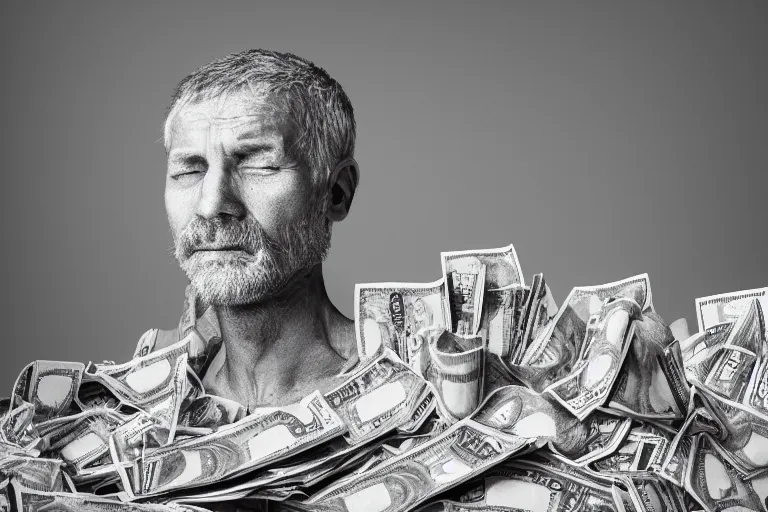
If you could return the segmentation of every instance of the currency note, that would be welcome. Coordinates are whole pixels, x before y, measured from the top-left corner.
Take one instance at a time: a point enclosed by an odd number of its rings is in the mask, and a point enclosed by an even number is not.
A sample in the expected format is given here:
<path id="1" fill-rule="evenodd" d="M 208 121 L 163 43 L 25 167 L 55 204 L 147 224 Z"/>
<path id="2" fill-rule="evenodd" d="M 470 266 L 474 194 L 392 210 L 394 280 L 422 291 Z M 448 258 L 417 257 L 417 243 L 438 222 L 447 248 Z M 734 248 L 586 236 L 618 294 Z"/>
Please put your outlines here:
<path id="1" fill-rule="evenodd" d="M 628 298 L 634 300 L 640 307 L 643 312 L 652 308 L 652 297 L 648 275 L 644 274 L 601 286 L 577 287 L 571 291 L 555 317 L 527 349 L 519 365 L 511 367 L 520 378 L 535 390 L 542 391 L 552 383 L 565 377 L 576 363 L 581 354 L 590 320 L 601 311 L 605 300 L 611 298 Z"/>
<path id="2" fill-rule="evenodd" d="M 0 422 L 0 437 L 4 442 L 14 444 L 25 451 L 35 449 L 39 446 L 40 439 L 38 431 L 33 421 L 35 417 L 35 406 L 29 402 L 21 401 L 17 406 L 5 414 Z M 14 400 L 18 403 L 20 400 L 18 397 Z"/>
<path id="3" fill-rule="evenodd" d="M 681 429 L 671 442 L 665 458 L 658 473 L 662 477 L 666 479 L 675 485 L 682 488 L 684 485 L 684 477 L 686 470 L 691 448 L 692 438 L 685 430 Z"/>
<path id="4" fill-rule="evenodd" d="M 427 350 L 421 344 L 421 338 L 417 337 L 417 333 L 431 329 L 445 329 L 448 325 L 449 319 L 444 291 L 443 279 L 430 283 L 423 284 L 413 283 L 390 283 L 358 284 L 355 288 L 355 324 L 359 359 L 363 361 L 377 355 L 379 348 L 383 346 L 392 350 L 407 364 L 413 367 L 419 363 L 421 350 Z"/>
<path id="5" fill-rule="evenodd" d="M 631 340 L 630 347 L 615 383 L 608 402 L 608 407 L 639 419 L 659 420 L 682 419 L 687 409 L 690 391 L 685 376 L 683 357 L 679 344 L 669 329 L 654 312 L 649 312 L 635 322 L 635 335 Z"/>
<path id="6" fill-rule="evenodd" d="M 306 502 L 313 510 L 355 512 L 391 512 L 408 510 L 429 498 L 469 479 L 521 449 L 529 442 L 525 439 L 504 435 L 470 420 L 465 419 L 455 424 L 432 440 L 387 461 L 370 470 L 340 484 L 334 484 L 313 496 Z"/>
<path id="7" fill-rule="evenodd" d="M 666 458 L 671 442 L 670 437 L 664 432 L 648 424 L 640 424 L 633 427 L 615 452 L 593 463 L 593 468 L 599 471 L 613 473 L 660 472 L 662 464 Z"/>
<path id="8" fill-rule="evenodd" d="M 593 315 L 587 325 L 584 340 L 579 348 L 581 352 L 573 359 L 574 363 L 569 373 L 561 379 L 553 383 L 543 391 L 559 402 L 580 420 L 584 419 L 606 400 L 622 366 L 631 341 L 636 334 L 636 321 L 640 316 L 640 306 L 632 299 L 626 298 L 607 299 L 597 314 Z"/>
<path id="9" fill-rule="evenodd" d="M 530 292 L 527 297 L 520 328 L 520 338 L 511 357 L 510 362 L 515 365 L 519 365 L 528 348 L 534 341 L 539 334 L 557 314 L 558 308 L 546 283 L 542 274 L 535 274 L 533 280 Z"/>
<path id="10" fill-rule="evenodd" d="M 587 428 L 558 404 L 553 403 L 534 391 L 520 386 L 508 386 L 497 390 L 485 399 L 471 418 L 475 422 L 507 435 L 527 439 L 536 439 L 540 446 L 550 441 L 560 452 L 569 456 L 579 450 L 585 443 L 587 436 Z"/>
<path id="11" fill-rule="evenodd" d="M 728 322 L 734 322 L 740 316 L 752 300 L 757 299 L 761 304 L 763 310 L 768 309 L 768 287 L 753 289 L 721 294 L 698 298 L 695 301 L 697 315 L 698 329 L 700 333 L 716 324 Z"/>
<path id="12" fill-rule="evenodd" d="M 577 476 L 575 471 L 559 472 L 546 465 L 533 461 L 512 459 L 493 467 L 484 473 L 481 478 L 473 480 L 461 486 L 456 492 L 459 496 L 454 500 L 445 499 L 418 509 L 420 511 L 467 512 L 479 510 L 491 510 L 501 512 L 537 511 L 546 512 L 574 512 L 584 510 L 608 512 L 614 510 L 614 503 L 609 484 L 594 479 L 584 471 Z"/>
<path id="13" fill-rule="evenodd" d="M 63 490 L 63 481 L 61 472 L 61 468 L 63 464 L 61 460 L 56 459 L 10 455 L 0 459 L 0 476 L 6 478 L 10 478 L 28 488 L 38 490 L 50 490 L 59 491 Z"/>
<path id="14" fill-rule="evenodd" d="M 157 494 L 184 487 L 200 487 L 263 466 L 303 451 L 343 433 L 345 429 L 343 421 L 325 401 L 318 391 L 306 397 L 300 403 L 278 408 L 265 408 L 252 414 L 233 424 L 221 427 L 214 433 L 159 448 L 139 458 L 134 464 L 136 471 L 122 471 L 121 476 L 125 490 L 131 496 L 143 496 Z"/>
<path id="15" fill-rule="evenodd" d="M 410 428 L 423 421 L 431 409 L 423 404 L 429 391 L 427 382 L 387 350 L 384 354 L 367 364 L 337 388 L 325 394 L 324 399 L 347 427 L 347 440 L 353 444 L 360 444 L 382 435 L 402 425 L 410 423 Z"/>
<path id="16" fill-rule="evenodd" d="M 68 410 L 74 399 L 83 376 L 84 368 L 83 363 L 63 362 L 39 360 L 32 363 L 25 368 L 18 377 L 14 386 L 14 397 L 18 396 L 24 401 L 32 404 L 35 410 L 34 421 L 43 421 L 57 416 Z"/>
<path id="17" fill-rule="evenodd" d="M 178 426 L 187 427 L 200 427 L 204 428 L 217 429 L 222 426 L 237 422 L 246 415 L 246 411 L 244 407 L 236 401 L 213 395 L 204 394 L 196 397 L 187 403 L 183 403 L 179 415 Z"/>
<path id="18" fill-rule="evenodd" d="M 703 332 L 695 334 L 689 338 L 681 345 L 686 377 L 689 381 L 700 382 L 704 382 L 720 350 L 727 340 L 734 326 L 734 322 L 725 322 L 727 323 L 716 324 L 710 327 Z"/>
<path id="19" fill-rule="evenodd" d="M 48 446 L 46 450 L 53 454 L 58 454 L 73 470 L 78 471 L 107 454 L 109 449 L 108 441 L 110 433 L 123 423 L 124 419 L 120 415 L 112 414 L 92 414 L 85 415 L 63 427 L 49 433 L 45 436 Z"/>
<path id="20" fill-rule="evenodd" d="M 680 489 L 653 473 L 634 473 L 632 474 L 616 476 L 617 480 L 622 481 L 629 492 L 629 495 L 635 510 L 651 512 L 682 511 L 686 510 L 683 494 Z"/>
<path id="21" fill-rule="evenodd" d="M 449 421 L 453 422 L 468 416 L 476 409 L 483 397 L 483 379 L 485 371 L 485 345 L 482 337 L 463 337 L 445 331 L 433 342 L 428 343 L 427 350 L 422 352 L 423 359 L 420 365 L 424 376 L 435 388 L 438 399 L 438 408 Z"/>
<path id="22" fill-rule="evenodd" d="M 172 442 L 175 434 L 180 407 L 188 391 L 195 389 L 188 385 L 187 370 L 188 353 L 195 336 L 189 336 L 174 344 L 161 350 L 119 365 L 95 365 L 95 369 L 89 377 L 102 383 L 124 403 L 150 414 L 166 427 L 168 438 L 165 443 Z"/>
<path id="23" fill-rule="evenodd" d="M 484 296 L 484 310 L 482 314 L 481 328 L 480 330 L 488 341 L 488 352 L 506 359 L 513 349 L 517 350 L 516 344 L 521 340 L 520 327 L 524 312 L 525 303 L 528 296 L 528 289 L 520 285 L 514 284 L 504 288 L 487 290 Z"/>
<path id="24" fill-rule="evenodd" d="M 763 511 L 768 510 L 768 473 L 759 476 L 747 481 L 728 461 L 722 459 L 714 444 L 713 440 L 707 433 L 699 433 L 693 439 L 684 481 L 685 488 L 705 510 L 740 510 Z"/>
<path id="25" fill-rule="evenodd" d="M 450 303 L 451 329 L 454 333 L 470 335 L 477 334 L 480 324 L 484 291 L 490 289 L 498 289 L 514 285 L 525 285 L 524 280 L 515 248 L 511 244 L 505 247 L 493 249 L 441 252 L 441 261 L 446 293 Z"/>
<path id="26" fill-rule="evenodd" d="M 597 410 L 587 417 L 583 424 L 587 434 L 582 442 L 574 443 L 576 447 L 567 457 L 554 446 L 549 447 L 556 456 L 566 460 L 571 464 L 582 467 L 601 458 L 606 457 L 614 453 L 626 438 L 632 426 L 632 420 L 627 418 Z"/>
<path id="27" fill-rule="evenodd" d="M 703 383 L 706 388 L 732 401 L 740 403 L 744 402 L 746 393 L 753 377 L 755 366 L 759 368 L 767 348 L 765 336 L 765 323 L 761 306 L 757 300 L 752 300 L 734 325 L 713 364 Z"/>

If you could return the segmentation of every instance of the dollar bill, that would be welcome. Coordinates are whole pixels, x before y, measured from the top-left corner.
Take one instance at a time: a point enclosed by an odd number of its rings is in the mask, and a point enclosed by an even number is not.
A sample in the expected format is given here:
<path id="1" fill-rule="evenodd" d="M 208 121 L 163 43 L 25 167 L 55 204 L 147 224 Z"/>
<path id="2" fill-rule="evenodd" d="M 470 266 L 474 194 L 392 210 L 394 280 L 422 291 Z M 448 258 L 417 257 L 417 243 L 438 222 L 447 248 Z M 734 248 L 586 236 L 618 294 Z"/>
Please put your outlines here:
<path id="1" fill-rule="evenodd" d="M 752 300 L 745 311 L 737 320 L 726 341 L 720 349 L 717 358 L 713 361 L 712 366 L 703 383 L 707 389 L 734 402 L 741 403 L 748 402 L 752 399 L 746 393 L 755 389 L 754 382 L 761 364 L 764 358 L 763 354 L 766 350 L 765 325 L 761 306 L 757 300 Z"/>
<path id="2" fill-rule="evenodd" d="M 444 417 L 453 423 L 469 415 L 476 409 L 483 397 L 483 379 L 485 371 L 485 345 L 482 337 L 463 337 L 445 331 L 433 342 L 429 342 L 427 350 L 422 352 L 423 359 L 420 365 L 424 376 L 434 387 L 438 398 L 438 406 Z"/>
<path id="3" fill-rule="evenodd" d="M 535 274 L 533 280 L 530 293 L 527 298 L 522 318 L 520 330 L 521 334 L 520 341 L 516 344 L 516 348 L 509 362 L 516 365 L 520 364 L 523 357 L 542 329 L 546 328 L 559 311 L 556 304 L 542 274 Z"/>
<path id="4" fill-rule="evenodd" d="M 528 289 L 520 285 L 514 284 L 504 288 L 485 291 L 481 327 L 480 331 L 488 341 L 488 351 L 492 354 L 499 356 L 505 359 L 509 357 L 512 350 L 518 350 L 517 345 L 521 338 L 520 328 L 524 313 L 525 304 L 529 293 Z"/>
<path id="5" fill-rule="evenodd" d="M 441 261 L 446 293 L 450 303 L 451 325 L 452 332 L 464 335 L 473 335 L 478 333 L 483 305 L 484 290 L 505 288 L 511 285 L 525 285 L 524 280 L 515 248 L 511 244 L 505 247 L 493 249 L 441 252 Z"/>
<path id="6" fill-rule="evenodd" d="M 426 381 L 388 351 L 384 354 L 367 364 L 340 386 L 324 395 L 325 401 L 342 420 L 347 428 L 347 440 L 353 444 L 360 444 L 382 435 L 402 425 L 409 424 L 407 428 L 415 428 L 431 410 L 424 402 L 429 391 Z"/>
<path id="7" fill-rule="evenodd" d="M 599 286 L 573 288 L 555 317 L 527 349 L 519 364 L 511 367 L 520 378 L 535 390 L 541 391 L 554 382 L 564 378 L 575 364 L 581 353 L 590 319 L 599 314 L 606 299 L 615 298 L 628 298 L 634 300 L 643 312 L 652 309 L 652 296 L 647 273 L 620 281 Z"/>
<path id="8" fill-rule="evenodd" d="M 618 375 L 632 339 L 635 335 L 636 321 L 640 315 L 640 307 L 633 299 L 621 298 L 619 299 L 607 299 L 597 314 L 593 315 L 587 325 L 584 340 L 578 348 L 580 353 L 573 359 L 574 363 L 569 373 L 561 379 L 552 383 L 543 391 L 559 402 L 578 418 L 583 420 L 606 400 Z"/>
<path id="9" fill-rule="evenodd" d="M 695 334 L 688 338 L 681 347 L 686 377 L 689 381 L 700 382 L 704 382 L 720 350 L 727 340 L 735 324 L 731 322 L 713 325 L 703 332 Z"/>
<path id="10" fill-rule="evenodd" d="M 653 473 L 636 473 L 616 476 L 617 481 L 622 482 L 627 490 L 634 510 L 651 512 L 684 511 L 686 507 L 683 494 L 680 489 Z"/>
<path id="11" fill-rule="evenodd" d="M 192 488 L 216 482 L 288 457 L 342 434 L 346 428 L 342 420 L 325 401 L 318 391 L 306 397 L 300 403 L 278 408 L 265 408 L 248 416 L 236 423 L 219 428 L 216 432 L 153 450 L 133 462 L 135 471 L 120 471 L 125 491 L 131 496 L 144 496 L 162 493 L 183 487 Z"/>
<path id="12" fill-rule="evenodd" d="M 91 414 L 82 416 L 77 420 L 70 423 L 49 433 L 45 437 L 47 444 L 46 451 L 59 456 L 73 471 L 78 471 L 107 454 L 109 450 L 108 440 L 111 433 L 123 423 L 124 418 L 119 415 L 111 414 Z"/>
<path id="13" fill-rule="evenodd" d="M 501 433 L 519 438 L 536 440 L 539 446 L 549 442 L 568 457 L 582 448 L 587 436 L 587 428 L 558 404 L 550 402 L 546 398 L 532 390 L 519 386 L 508 386 L 497 390 L 487 397 L 471 417 L 472 421 Z"/>
<path id="14" fill-rule="evenodd" d="M 84 365 L 80 363 L 39 360 L 32 363 L 25 368 L 18 377 L 14 386 L 14 397 L 19 397 L 24 401 L 33 404 L 35 412 L 34 421 L 41 421 L 58 416 L 69 409 L 77 393 L 84 370 Z"/>
<path id="15" fill-rule="evenodd" d="M 432 440 L 389 460 L 341 484 L 332 485 L 313 496 L 306 502 L 314 510 L 356 512 L 404 511 L 447 489 L 466 481 L 496 463 L 508 457 L 528 444 L 528 440 L 502 434 L 470 420 L 466 419 L 457 423 Z"/>
<path id="16" fill-rule="evenodd" d="M 627 473 L 650 472 L 659 473 L 671 445 L 671 438 L 663 431 L 648 424 L 639 424 L 632 428 L 615 452 L 593 463 L 593 468 L 601 472 L 616 473 Z"/>
<path id="17" fill-rule="evenodd" d="M 690 390 L 686 380 L 682 353 L 678 341 L 674 339 L 670 330 L 655 313 L 649 312 L 635 322 L 635 333 L 608 402 L 609 407 L 635 418 L 653 420 L 674 420 L 683 418 L 687 409 Z"/>
<path id="18" fill-rule="evenodd" d="M 430 283 L 423 284 L 413 283 L 388 283 L 358 284 L 355 288 L 355 324 L 359 359 L 363 361 L 376 356 L 381 346 L 391 349 L 407 364 L 413 367 L 420 359 L 421 350 L 426 350 L 417 334 L 426 330 L 443 330 L 449 325 L 449 319 L 443 279 Z"/>
<path id="19" fill-rule="evenodd" d="M 632 426 L 632 422 L 630 418 L 623 417 L 597 410 L 590 415 L 584 422 L 584 427 L 586 435 L 583 441 L 575 443 L 576 448 L 567 456 L 563 454 L 554 446 L 550 444 L 550 448 L 554 455 L 565 460 L 570 464 L 583 467 L 597 460 L 608 456 L 614 453 L 626 438 Z"/>
<path id="20" fill-rule="evenodd" d="M 594 479 L 587 472 L 565 471 L 557 471 L 551 466 L 534 461 L 522 460 L 509 460 L 491 468 L 479 478 L 461 486 L 456 499 L 444 499 L 419 508 L 419 512 L 435 511 L 450 512 L 466 512 L 484 510 L 491 510 L 500 512 L 539 511 L 544 512 L 577 511 L 584 510 L 609 512 L 615 510 L 610 483 Z"/>
<path id="21" fill-rule="evenodd" d="M 215 430 L 222 426 L 237 422 L 246 415 L 246 411 L 242 404 L 232 400 L 213 395 L 204 394 L 201 396 L 197 396 L 188 402 L 182 404 L 177 427 L 196 427 L 207 428 Z"/>
<path id="22" fill-rule="evenodd" d="M 699 298 L 695 299 L 698 327 L 700 333 L 717 324 L 728 322 L 734 322 L 744 311 L 752 300 L 756 299 L 761 302 L 763 310 L 768 309 L 768 287 L 726 293 Z"/>
<path id="23" fill-rule="evenodd" d="M 61 460 L 48 458 L 9 455 L 0 459 L 0 474 L 5 478 L 10 478 L 28 488 L 38 490 L 48 490 L 59 491 L 63 490 L 63 482 L 61 470 L 63 464 Z"/>
<path id="24" fill-rule="evenodd" d="M 165 426 L 168 438 L 165 443 L 172 442 L 175 434 L 180 408 L 189 391 L 196 392 L 196 389 L 188 384 L 187 371 L 188 353 L 195 337 L 191 335 L 168 347 L 120 365 L 95 365 L 94 371 L 90 374 L 90 378 L 97 380 L 108 388 L 124 403 L 153 416 L 160 423 Z"/>
<path id="25" fill-rule="evenodd" d="M 33 422 L 35 415 L 35 406 L 16 397 L 15 401 L 19 404 L 11 410 L 5 413 L 0 422 L 0 438 L 6 443 L 15 445 L 20 449 L 24 451 L 32 451 L 37 449 L 41 441 L 38 430 Z"/>
<path id="26" fill-rule="evenodd" d="M 747 481 L 728 461 L 722 459 L 714 444 L 713 440 L 707 433 L 699 433 L 693 439 L 684 481 L 686 491 L 706 510 L 740 510 L 763 511 L 768 510 L 768 473 L 759 476 Z"/>

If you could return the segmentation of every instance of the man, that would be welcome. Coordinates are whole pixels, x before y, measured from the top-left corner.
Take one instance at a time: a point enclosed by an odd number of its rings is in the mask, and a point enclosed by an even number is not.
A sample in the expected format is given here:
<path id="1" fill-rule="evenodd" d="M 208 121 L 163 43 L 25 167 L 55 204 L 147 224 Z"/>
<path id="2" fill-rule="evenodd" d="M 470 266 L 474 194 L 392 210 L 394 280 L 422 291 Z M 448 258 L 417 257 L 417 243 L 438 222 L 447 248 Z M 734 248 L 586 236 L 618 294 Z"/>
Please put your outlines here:
<path id="1" fill-rule="evenodd" d="M 338 375 L 355 362 L 354 322 L 338 312 L 326 294 L 321 265 L 329 250 L 332 226 L 348 215 L 360 174 L 354 158 L 355 123 L 352 105 L 340 85 L 322 69 L 297 56 L 262 50 L 248 50 L 215 60 L 183 79 L 176 89 L 165 124 L 164 136 L 167 158 L 165 205 L 174 243 L 174 255 L 189 279 L 185 309 L 177 330 L 148 330 L 137 345 L 136 356 L 170 345 L 187 335 L 194 336 L 204 360 L 199 370 L 206 391 L 253 407 L 295 402 L 315 390 L 328 391 L 339 383 Z"/>

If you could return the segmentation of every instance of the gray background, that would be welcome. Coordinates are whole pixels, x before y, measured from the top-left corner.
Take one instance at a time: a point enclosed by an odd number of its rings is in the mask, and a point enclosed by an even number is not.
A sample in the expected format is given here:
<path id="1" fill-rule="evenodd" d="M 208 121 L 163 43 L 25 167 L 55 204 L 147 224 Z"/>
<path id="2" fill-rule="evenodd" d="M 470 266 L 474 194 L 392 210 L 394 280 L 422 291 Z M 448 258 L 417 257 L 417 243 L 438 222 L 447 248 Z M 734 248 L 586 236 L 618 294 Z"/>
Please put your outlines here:
<path id="1" fill-rule="evenodd" d="M 343 312 L 351 316 L 354 283 L 391 280 L 430 281 L 440 277 L 439 251 L 516 245 L 526 277 L 543 270 L 559 304 L 573 286 L 604 283 L 642 272 L 650 273 L 657 310 L 668 322 L 685 315 L 695 326 L 694 297 L 768 284 L 765 193 L 768 158 L 768 15 L 768 2 L 679 2 L 595 3 L 483 2 L 465 6 L 450 2 L 319 3 L 274 2 L 40 3 L 26 1 L 3 6 L 0 15 L 2 125 L 2 317 L 4 357 L 0 358 L 0 395 L 7 395 L 18 371 L 31 359 L 126 360 L 145 329 L 177 325 L 186 280 L 169 254 L 170 238 L 163 206 L 164 152 L 159 142 L 165 109 L 176 82 L 208 60 L 245 48 L 262 47 L 296 53 L 327 69 L 344 86 L 356 109 L 361 183 L 350 217 L 336 228 L 325 272 L 330 295 Z"/>

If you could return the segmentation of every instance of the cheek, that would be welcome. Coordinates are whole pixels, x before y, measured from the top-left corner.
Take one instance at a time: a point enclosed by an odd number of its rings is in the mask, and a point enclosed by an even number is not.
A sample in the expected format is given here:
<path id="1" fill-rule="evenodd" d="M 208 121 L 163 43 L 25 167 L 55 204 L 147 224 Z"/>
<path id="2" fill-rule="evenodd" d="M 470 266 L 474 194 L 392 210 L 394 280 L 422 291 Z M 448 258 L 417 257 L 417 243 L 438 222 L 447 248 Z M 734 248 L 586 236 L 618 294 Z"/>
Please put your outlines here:
<path id="1" fill-rule="evenodd" d="M 187 225 L 194 215 L 194 196 L 187 191 L 177 189 L 171 186 L 166 186 L 164 197 L 166 212 L 170 227 L 175 237 Z"/>
<path id="2" fill-rule="evenodd" d="M 311 186 L 308 180 L 297 174 L 291 173 L 266 183 L 244 183 L 241 189 L 242 198 L 248 210 L 269 234 L 273 235 L 286 224 L 300 218 L 305 211 L 310 201 L 311 193 Z"/>

